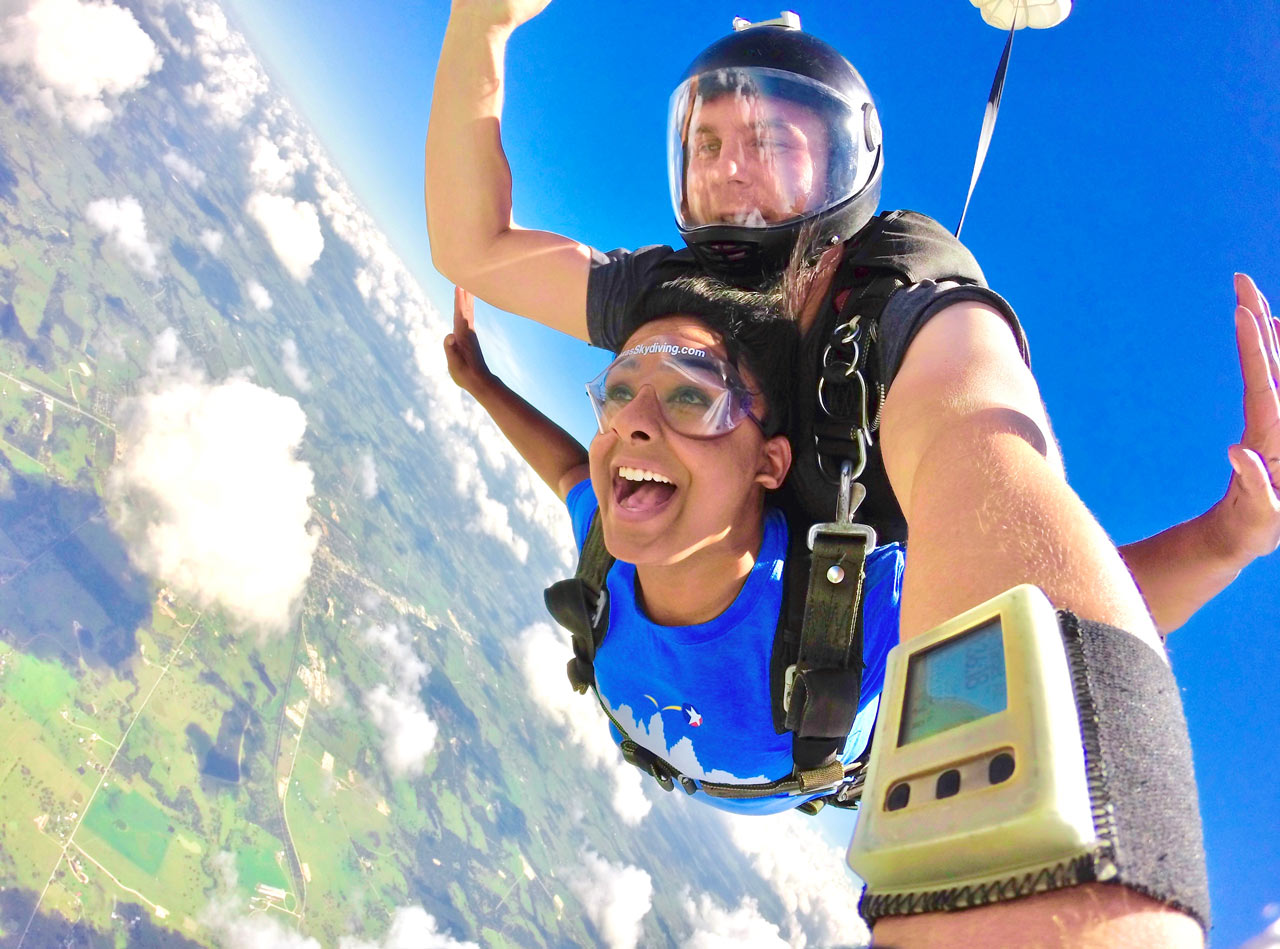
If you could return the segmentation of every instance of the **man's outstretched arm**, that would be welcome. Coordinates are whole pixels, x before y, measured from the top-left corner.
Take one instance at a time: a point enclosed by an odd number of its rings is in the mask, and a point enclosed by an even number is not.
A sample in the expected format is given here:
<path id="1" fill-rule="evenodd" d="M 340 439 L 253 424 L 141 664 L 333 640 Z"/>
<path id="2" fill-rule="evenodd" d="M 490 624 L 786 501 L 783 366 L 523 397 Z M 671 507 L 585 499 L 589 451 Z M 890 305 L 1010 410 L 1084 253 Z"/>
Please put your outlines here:
<path id="1" fill-rule="evenodd" d="M 1067 484 L 1053 448 L 1038 390 L 1002 317 L 984 304 L 958 303 L 930 320 L 913 340 L 885 403 L 881 439 L 888 475 L 908 521 L 912 545 L 903 585 L 901 636 L 908 639 L 1019 583 L 1041 586 L 1052 602 L 1081 616 L 1128 630 L 1164 657 L 1161 642 L 1133 579 L 1107 535 Z M 888 946 L 984 945 L 1202 947 L 1204 934 L 1193 918 L 1117 885 L 1090 884 L 965 911 L 885 918 L 875 925 L 876 942 Z"/>
<path id="2" fill-rule="evenodd" d="M 1158 627 L 1166 634 L 1186 622 L 1202 605 L 1230 584 L 1246 565 L 1280 547 L 1280 408 L 1277 388 L 1280 384 L 1280 330 L 1263 295 L 1246 275 L 1236 274 L 1235 330 L 1244 386 L 1244 429 L 1239 443 L 1230 447 L 1228 454 L 1233 471 L 1225 496 L 1205 513 L 1144 540 L 1119 548 L 1146 600 Z"/>
<path id="3" fill-rule="evenodd" d="M 583 244 L 549 232 L 519 229 L 513 221 L 511 175 L 501 139 L 505 49 L 512 31 L 544 9 L 549 0 L 454 0 L 437 70 L 425 152 L 425 190 L 427 222 L 434 264 L 443 275 L 495 306 L 586 340 L 586 293 L 592 251 Z"/>
<path id="4" fill-rule="evenodd" d="M 454 332 L 445 337 L 443 344 L 450 376 L 457 385 L 472 395 L 488 413 L 503 434 L 539 477 L 564 501 L 572 487 L 588 476 L 588 458 L 586 450 L 570 435 L 509 388 L 488 369 L 474 331 L 473 300 L 467 291 L 456 287 L 454 302 Z"/>

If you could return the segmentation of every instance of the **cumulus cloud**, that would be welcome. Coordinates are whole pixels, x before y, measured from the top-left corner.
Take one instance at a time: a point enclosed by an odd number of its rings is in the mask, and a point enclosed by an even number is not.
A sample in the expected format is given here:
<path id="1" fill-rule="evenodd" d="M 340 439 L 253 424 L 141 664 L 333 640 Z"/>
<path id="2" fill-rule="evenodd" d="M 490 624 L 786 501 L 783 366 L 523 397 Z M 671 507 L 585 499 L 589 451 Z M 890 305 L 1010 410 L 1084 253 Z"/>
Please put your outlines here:
<path id="1" fill-rule="evenodd" d="M 641 922 L 651 907 L 653 891 L 652 880 L 646 871 L 634 866 L 613 863 L 590 850 L 584 850 L 580 864 L 566 872 L 568 887 L 582 903 L 587 914 L 605 944 L 612 949 L 635 949 L 641 934 Z"/>
<path id="2" fill-rule="evenodd" d="M 372 942 L 352 936 L 343 936 L 339 942 L 339 949 L 478 949 L 477 943 L 459 941 L 438 930 L 435 918 L 420 906 L 402 906 L 395 911 L 390 928 L 380 941 Z"/>
<path id="3" fill-rule="evenodd" d="M 789 943 L 781 937 L 778 927 L 763 917 L 754 898 L 745 897 L 735 910 L 728 910 L 710 895 L 703 893 L 696 900 L 687 893 L 684 899 L 685 912 L 694 930 L 682 945 L 682 949 L 740 949 L 745 946 L 754 949 L 788 949 Z"/>
<path id="4" fill-rule="evenodd" d="M 23 13 L 11 15 L 0 24 L 0 62 L 30 75 L 36 100 L 54 115 L 65 120 L 84 134 L 97 130 L 119 112 L 119 98 L 145 84 L 150 73 L 160 68 L 162 60 L 157 48 L 130 11 L 108 2 L 79 2 L 75 0 L 37 0 Z"/>
<path id="5" fill-rule="evenodd" d="M 269 293 L 263 285 L 257 281 L 251 279 L 247 285 L 247 293 L 251 301 L 257 310 L 262 311 L 268 310 L 273 306 L 273 301 Z"/>
<path id="6" fill-rule="evenodd" d="M 233 855 L 225 851 L 215 854 L 212 862 L 220 883 L 213 897 L 200 914 L 199 921 L 210 930 L 221 949 L 321 949 L 320 942 L 282 924 L 278 917 L 263 913 L 250 915 L 247 907 L 236 891 L 237 877 Z"/>
<path id="7" fill-rule="evenodd" d="M 246 209 L 262 228 L 273 250 L 288 273 L 300 283 L 305 283 L 310 276 L 312 266 L 319 259 L 324 243 L 316 207 L 308 202 L 295 200 L 288 196 L 259 191 L 252 194 L 247 202 Z"/>
<path id="8" fill-rule="evenodd" d="M 216 256 L 220 253 L 224 242 L 224 236 L 220 231 L 210 228 L 202 230 L 199 235 L 199 241 L 210 254 Z"/>
<path id="9" fill-rule="evenodd" d="M 147 277 L 154 278 L 157 274 L 158 248 L 148 240 L 144 211 L 137 199 L 130 195 L 120 199 L 103 198 L 92 201 L 86 208 L 86 218 L 91 225 L 106 236 L 111 246 L 132 266 Z"/>
<path id="10" fill-rule="evenodd" d="M 199 188 L 205 183 L 206 173 L 175 151 L 169 149 L 162 158 L 163 165 L 177 178 L 193 188 Z"/>
<path id="11" fill-rule="evenodd" d="M 194 55 L 204 70 L 203 79 L 183 89 L 188 103 L 206 108 L 215 125 L 233 127 L 241 123 L 257 105 L 269 86 L 266 73 L 242 36 L 230 29 L 223 12 L 217 4 L 206 0 L 199 0 L 188 7 L 188 16 L 195 32 Z"/>
<path id="12" fill-rule="evenodd" d="M 250 147 L 251 155 L 249 170 L 250 175 L 257 188 L 276 193 L 286 193 L 292 191 L 296 174 L 306 168 L 306 160 L 303 154 L 295 149 L 288 147 L 283 155 L 279 145 L 260 130 Z"/>
<path id="13" fill-rule="evenodd" d="M 360 456 L 358 476 L 359 488 L 362 497 L 369 499 L 375 497 L 378 491 L 378 481 L 376 465 L 372 453 L 367 451 Z"/>
<path id="14" fill-rule="evenodd" d="M 784 905 L 787 915 L 783 928 L 792 946 L 865 945 L 870 935 L 855 910 L 861 892 L 851 875 L 844 870 L 844 851 L 830 844 L 803 816 L 793 812 L 772 816 L 768 820 L 716 811 L 712 817 L 722 820 L 734 844 L 747 856 L 756 872 L 773 886 Z"/>
<path id="15" fill-rule="evenodd" d="M 296 388 L 303 392 L 309 392 L 311 387 L 308 370 L 301 364 L 299 352 L 296 341 L 291 338 L 287 338 L 283 341 L 281 355 L 282 369 L 289 380 Z"/>
<path id="16" fill-rule="evenodd" d="M 318 537 L 307 529 L 313 485 L 312 469 L 296 457 L 307 422 L 298 402 L 238 377 L 215 383 L 181 362 L 173 329 L 160 334 L 142 394 L 122 404 L 118 425 L 121 455 L 107 482 L 112 519 L 128 545 L 131 558 L 145 572 L 181 590 L 203 606 L 219 604 L 243 624 L 271 632 L 287 626 L 308 578 Z"/>
<path id="17" fill-rule="evenodd" d="M 401 416 L 406 422 L 416 433 L 422 433 L 425 429 L 425 421 L 418 417 L 413 408 L 409 406 Z"/>
<path id="18" fill-rule="evenodd" d="M 410 639 L 398 626 L 392 624 L 384 626 L 374 626 L 364 632 L 363 639 L 371 647 L 392 679 L 390 683 L 381 683 L 365 694 L 364 701 L 371 720 L 382 734 L 384 759 L 389 770 L 398 775 L 419 775 L 436 742 L 438 727 L 428 715 L 419 695 L 430 668 L 416 652 Z"/>
<path id="19" fill-rule="evenodd" d="M 1280 920 L 1275 920 L 1264 931 L 1244 942 L 1238 949 L 1280 949 Z"/>
<path id="20" fill-rule="evenodd" d="M 567 737 L 582 750 L 581 759 L 587 764 L 604 770 L 615 782 L 611 805 L 624 823 L 635 827 L 649 812 L 652 805 L 643 792 L 643 775 L 639 770 L 625 763 L 610 733 L 607 720 L 594 700 L 572 691 L 565 676 L 565 664 L 572 654 L 569 636 L 562 630 L 545 623 L 536 623 L 526 628 L 518 637 L 519 664 L 527 683 L 529 695 L 547 715 L 567 732 Z"/>

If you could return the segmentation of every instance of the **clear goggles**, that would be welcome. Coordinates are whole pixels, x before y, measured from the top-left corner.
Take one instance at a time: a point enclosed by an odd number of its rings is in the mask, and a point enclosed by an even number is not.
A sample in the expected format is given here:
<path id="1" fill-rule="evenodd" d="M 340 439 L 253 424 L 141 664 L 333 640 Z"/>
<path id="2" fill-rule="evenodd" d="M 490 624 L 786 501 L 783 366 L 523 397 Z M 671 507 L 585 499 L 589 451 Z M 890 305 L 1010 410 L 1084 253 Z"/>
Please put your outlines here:
<path id="1" fill-rule="evenodd" d="M 671 97 L 668 119 L 668 163 L 671 197 L 678 224 L 684 230 L 724 225 L 764 228 L 812 217 L 849 199 L 864 187 L 875 166 L 864 125 L 875 112 L 869 97 L 854 102 L 824 84 L 796 74 L 770 68 L 752 67 L 713 70 L 685 80 Z"/>
<path id="2" fill-rule="evenodd" d="M 763 428 L 761 421 L 752 414 L 753 395 L 734 366 L 723 358 L 675 337 L 658 336 L 624 351 L 601 373 L 586 385 L 601 433 L 608 433 L 616 414 L 639 397 L 644 387 L 651 387 L 657 404 L 667 425 L 681 435 L 698 438 L 710 438 L 727 434 L 748 418 Z"/>

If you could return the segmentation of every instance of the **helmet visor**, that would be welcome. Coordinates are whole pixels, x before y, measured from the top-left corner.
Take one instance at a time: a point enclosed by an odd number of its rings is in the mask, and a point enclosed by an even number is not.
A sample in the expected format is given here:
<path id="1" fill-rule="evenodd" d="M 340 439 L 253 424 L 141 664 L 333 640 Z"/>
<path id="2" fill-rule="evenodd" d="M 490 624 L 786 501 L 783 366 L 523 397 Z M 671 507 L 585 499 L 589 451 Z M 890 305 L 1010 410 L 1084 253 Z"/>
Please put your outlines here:
<path id="1" fill-rule="evenodd" d="M 761 424 L 750 412 L 754 397 L 735 367 L 715 354 L 687 345 L 687 341 L 671 337 L 657 336 L 636 347 L 625 350 L 601 373 L 586 386 L 602 434 L 608 432 L 616 415 L 639 396 L 645 387 L 651 387 L 666 424 L 681 435 L 698 438 L 709 438 L 727 434 L 748 418 Z"/>
<path id="2" fill-rule="evenodd" d="M 809 218 L 837 205 L 857 193 L 871 172 L 870 154 L 864 147 L 864 102 L 854 102 L 823 83 L 785 71 L 754 67 L 711 70 L 686 80 L 673 94 L 669 114 L 669 179 L 677 223 L 684 232 L 706 226 L 729 225 L 764 228 Z"/>

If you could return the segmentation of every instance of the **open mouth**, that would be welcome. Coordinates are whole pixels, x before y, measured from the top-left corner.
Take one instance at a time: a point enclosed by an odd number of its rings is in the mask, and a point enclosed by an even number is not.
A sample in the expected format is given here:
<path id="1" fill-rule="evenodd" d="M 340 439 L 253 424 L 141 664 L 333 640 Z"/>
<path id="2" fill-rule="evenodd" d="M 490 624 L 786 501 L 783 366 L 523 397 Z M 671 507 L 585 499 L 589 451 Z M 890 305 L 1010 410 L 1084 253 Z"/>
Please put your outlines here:
<path id="1" fill-rule="evenodd" d="M 664 476 L 650 470 L 621 466 L 615 473 L 613 481 L 613 494 L 615 502 L 620 509 L 633 513 L 648 513 L 658 510 L 668 503 L 677 490 L 676 485 Z"/>

